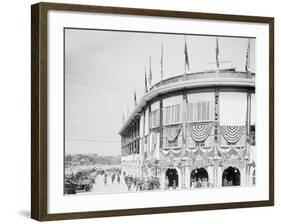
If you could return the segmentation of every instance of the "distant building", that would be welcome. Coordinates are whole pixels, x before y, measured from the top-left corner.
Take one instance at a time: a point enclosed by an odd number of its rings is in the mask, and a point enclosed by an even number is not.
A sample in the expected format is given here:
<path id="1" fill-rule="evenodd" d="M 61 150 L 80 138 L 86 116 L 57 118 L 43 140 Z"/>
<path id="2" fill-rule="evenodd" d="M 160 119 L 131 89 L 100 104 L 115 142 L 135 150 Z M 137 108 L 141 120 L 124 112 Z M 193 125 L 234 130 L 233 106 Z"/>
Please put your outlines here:
<path id="1" fill-rule="evenodd" d="M 161 188 L 170 187 L 175 184 L 177 188 L 210 187 L 233 186 L 250 186 L 255 185 L 255 165 L 256 161 L 255 134 L 255 114 L 256 110 L 255 97 L 255 74 L 250 72 L 240 72 L 231 67 L 192 73 L 188 73 L 163 80 L 152 86 L 136 105 L 134 110 L 124 123 L 120 131 L 122 150 L 122 170 L 131 175 L 143 177 L 157 176 L 161 183 Z"/>

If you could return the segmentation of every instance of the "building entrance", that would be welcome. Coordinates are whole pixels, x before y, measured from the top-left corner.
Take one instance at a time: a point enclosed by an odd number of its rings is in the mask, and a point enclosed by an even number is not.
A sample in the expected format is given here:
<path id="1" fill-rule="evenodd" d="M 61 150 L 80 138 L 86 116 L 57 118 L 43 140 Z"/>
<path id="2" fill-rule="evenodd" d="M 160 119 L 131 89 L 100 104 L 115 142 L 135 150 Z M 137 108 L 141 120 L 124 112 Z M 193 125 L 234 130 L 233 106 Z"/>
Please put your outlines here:
<path id="1" fill-rule="evenodd" d="M 179 179 L 178 174 L 178 173 L 176 169 L 174 168 L 168 168 L 166 172 L 166 179 L 168 187 L 174 187 L 174 188 L 178 187 L 178 181 L 179 183 L 178 177 Z"/>

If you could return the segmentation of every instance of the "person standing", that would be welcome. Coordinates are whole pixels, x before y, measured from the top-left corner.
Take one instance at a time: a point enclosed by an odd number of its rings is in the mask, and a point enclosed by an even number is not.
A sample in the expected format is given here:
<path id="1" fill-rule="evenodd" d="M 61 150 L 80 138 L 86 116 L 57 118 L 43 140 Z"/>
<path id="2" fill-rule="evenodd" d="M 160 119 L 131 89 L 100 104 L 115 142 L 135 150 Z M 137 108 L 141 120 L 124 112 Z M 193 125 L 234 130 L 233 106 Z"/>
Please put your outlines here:
<path id="1" fill-rule="evenodd" d="M 107 173 L 104 173 L 104 186 L 106 186 L 107 182 Z"/>

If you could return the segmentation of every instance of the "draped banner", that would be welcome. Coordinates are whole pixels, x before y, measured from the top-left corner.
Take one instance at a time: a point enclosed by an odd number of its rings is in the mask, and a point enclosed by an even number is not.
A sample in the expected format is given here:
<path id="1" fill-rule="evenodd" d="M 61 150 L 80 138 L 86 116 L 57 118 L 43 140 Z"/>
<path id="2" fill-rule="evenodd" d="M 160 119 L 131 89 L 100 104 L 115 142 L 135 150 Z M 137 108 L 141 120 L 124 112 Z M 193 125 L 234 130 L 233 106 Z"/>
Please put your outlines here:
<path id="1" fill-rule="evenodd" d="M 170 141 L 174 141 L 178 136 L 181 130 L 181 127 L 179 126 L 172 126 L 174 127 L 170 127 L 166 129 L 166 136 L 169 142 Z"/>
<path id="2" fill-rule="evenodd" d="M 192 139 L 197 142 L 201 142 L 205 140 L 209 136 L 211 132 L 213 127 L 213 123 L 205 123 L 201 124 L 189 125 L 189 129 Z"/>
<path id="3" fill-rule="evenodd" d="M 220 126 L 220 129 L 221 133 L 226 141 L 229 143 L 237 143 L 239 141 L 243 134 L 245 129 L 245 126 Z"/>
<path id="4" fill-rule="evenodd" d="M 245 149 L 245 147 L 243 146 L 233 147 L 221 146 L 219 152 L 220 150 L 220 154 L 223 158 L 223 160 L 225 159 L 229 159 L 232 155 L 237 156 L 241 158 L 243 157 L 243 153 Z"/>
<path id="5" fill-rule="evenodd" d="M 179 154 L 181 152 L 181 148 L 171 148 L 170 151 L 175 154 Z"/>
<path id="6" fill-rule="evenodd" d="M 168 155 L 170 153 L 177 154 L 181 153 L 181 148 L 164 148 L 163 150 L 162 148 L 162 152 L 164 155 Z"/>
<path id="7" fill-rule="evenodd" d="M 168 148 L 164 148 L 163 147 L 162 152 L 164 155 L 168 155 L 170 153 L 170 149 Z"/>

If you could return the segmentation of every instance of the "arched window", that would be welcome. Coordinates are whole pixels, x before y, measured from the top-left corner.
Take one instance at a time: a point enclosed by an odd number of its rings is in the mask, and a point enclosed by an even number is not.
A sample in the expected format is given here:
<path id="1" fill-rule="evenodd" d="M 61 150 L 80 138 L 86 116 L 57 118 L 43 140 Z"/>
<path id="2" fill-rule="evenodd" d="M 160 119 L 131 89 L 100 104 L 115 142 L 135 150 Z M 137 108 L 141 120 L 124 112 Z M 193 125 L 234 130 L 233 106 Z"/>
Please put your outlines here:
<path id="1" fill-rule="evenodd" d="M 197 168 L 195 169 L 191 172 L 190 181 L 191 188 L 192 188 L 209 187 L 209 179 L 207 170 L 202 167 L 201 168 Z"/>
<path id="2" fill-rule="evenodd" d="M 238 168 L 234 167 L 227 167 L 229 168 L 225 169 L 222 175 L 222 186 L 240 186 L 240 172 Z"/>
<path id="3" fill-rule="evenodd" d="M 178 187 L 178 181 L 179 183 L 178 177 L 178 173 L 176 169 L 174 168 L 168 168 L 166 172 L 166 177 L 167 187 Z"/>

